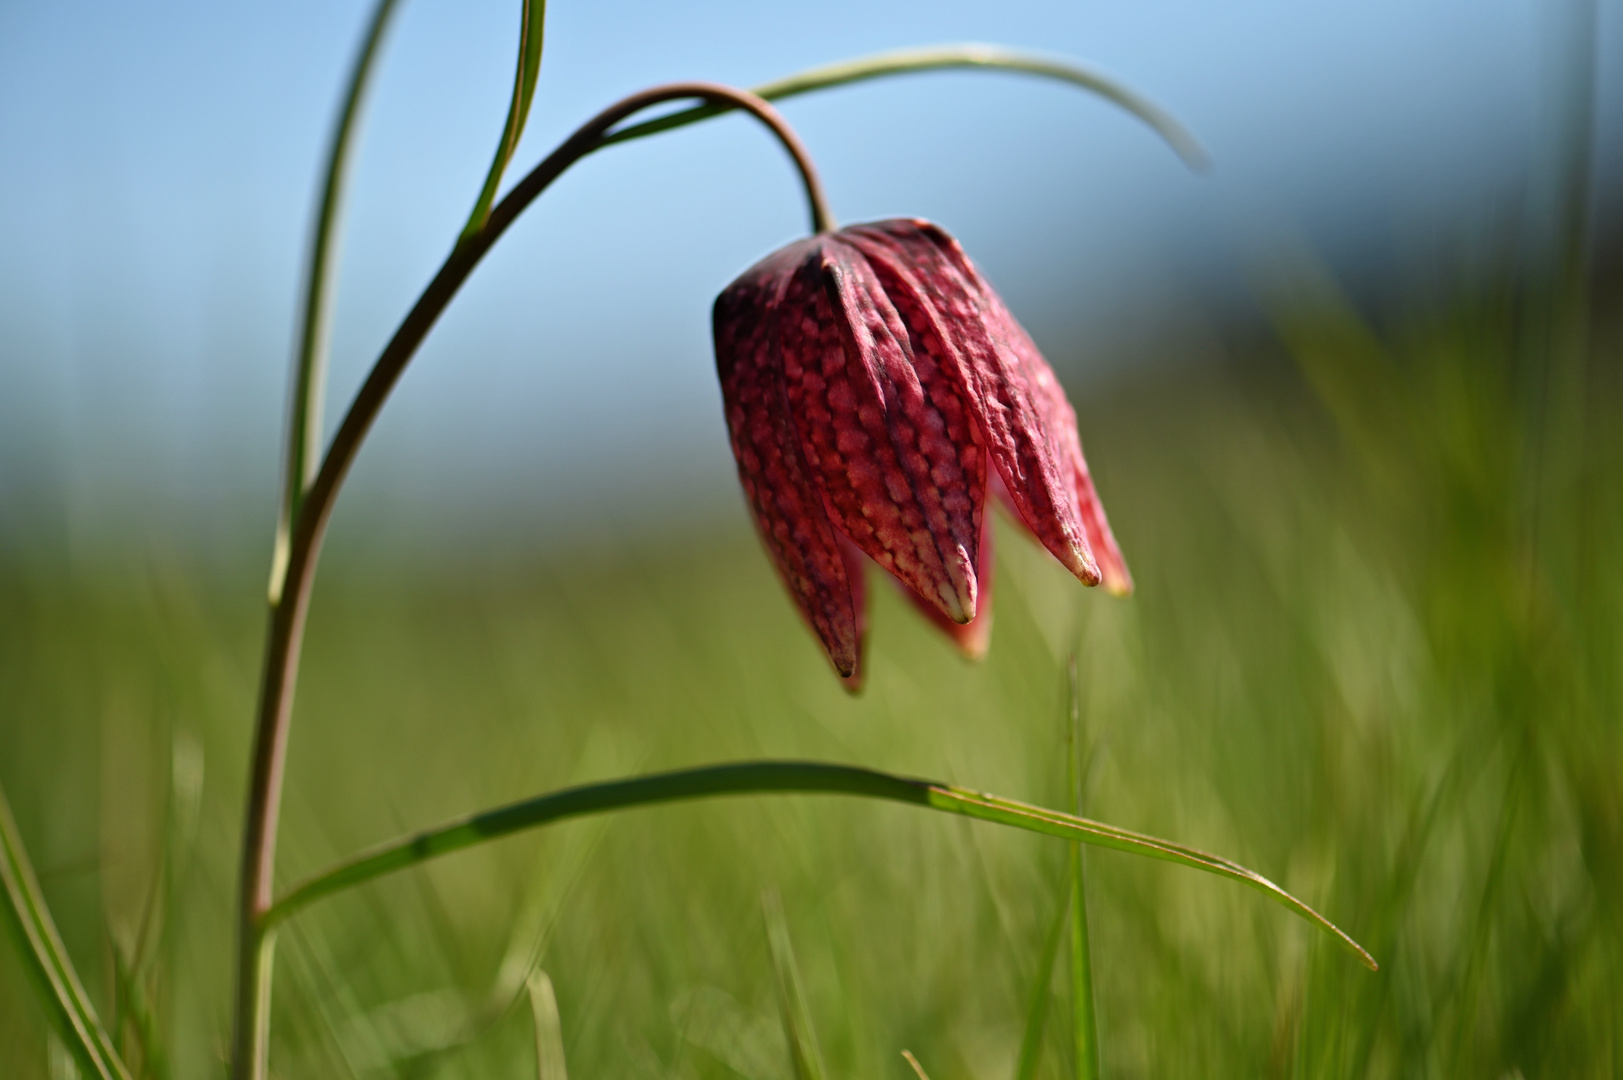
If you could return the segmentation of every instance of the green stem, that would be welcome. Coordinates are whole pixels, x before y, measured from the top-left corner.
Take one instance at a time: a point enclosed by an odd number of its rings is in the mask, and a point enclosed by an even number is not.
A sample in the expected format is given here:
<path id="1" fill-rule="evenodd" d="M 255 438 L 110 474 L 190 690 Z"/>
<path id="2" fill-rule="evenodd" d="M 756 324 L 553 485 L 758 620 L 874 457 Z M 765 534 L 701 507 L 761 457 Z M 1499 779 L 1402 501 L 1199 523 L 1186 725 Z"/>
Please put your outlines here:
<path id="1" fill-rule="evenodd" d="M 1069 873 L 1071 884 L 1069 903 L 1073 1020 L 1077 1080 L 1098 1080 L 1100 1074 L 1100 1053 L 1093 986 L 1091 945 L 1087 916 L 1084 856 L 1081 845 L 1073 842 L 1068 853 Z"/>
<path id="2" fill-rule="evenodd" d="M 1085 858 L 1081 843 L 1072 842 L 1068 852 L 1072 998 L 1076 1080 L 1098 1080 L 1101 1074 L 1101 1058 L 1096 1014 L 1086 894 Z M 1076 655 L 1072 653 L 1068 669 L 1068 779 L 1073 813 L 1080 817 L 1084 804 L 1089 768 L 1082 760 L 1080 697 Z M 1089 765 L 1094 756 L 1089 752 Z"/>
<path id="3" fill-rule="evenodd" d="M 1041 1055 L 1043 1030 L 1045 1026 L 1054 964 L 1057 957 L 1059 941 L 1068 921 L 1069 903 L 1068 899 L 1061 904 L 1044 939 L 1036 973 L 1028 995 L 1026 1021 L 1018 1058 L 1015 1080 L 1034 1080 Z"/>
<path id="4" fill-rule="evenodd" d="M 1365 950 L 1323 916 L 1260 875 L 1226 859 L 1182 845 L 1102 823 L 992 795 L 855 766 L 799 761 L 762 761 L 716 765 L 569 788 L 457 820 L 374 848 L 300 883 L 267 910 L 262 924 L 273 927 L 317 899 L 445 854 L 556 821 L 587 814 L 720 795 L 790 793 L 842 794 L 906 803 L 1053 836 L 1170 861 L 1238 881 L 1260 891 L 1336 938 L 1373 971 L 1377 965 Z"/>
<path id="5" fill-rule="evenodd" d="M 332 300 L 338 255 L 341 214 L 361 107 L 387 26 L 397 6 L 397 0 L 378 0 L 360 49 L 356 55 L 328 153 L 320 204 L 312 233 L 298 335 L 299 349 L 294 365 L 289 407 L 282 489 L 269 590 L 270 601 L 274 604 L 282 592 L 290 549 L 291 529 L 320 458 L 323 403 Z"/>
<path id="6" fill-rule="evenodd" d="M 283 589 L 273 592 L 255 729 L 239 886 L 237 981 L 232 1058 L 234 1080 L 263 1080 L 266 1074 L 265 1021 L 269 983 L 269 950 L 264 947 L 264 919 L 271 902 L 279 811 L 292 704 L 304 628 L 319 550 L 338 492 L 366 436 L 403 371 L 468 276 L 520 213 L 572 164 L 597 147 L 607 130 L 642 109 L 682 97 L 724 102 L 747 111 L 766 124 L 794 159 L 811 209 L 812 229 L 819 232 L 833 228 L 819 179 L 799 139 L 770 105 L 749 93 L 710 83 L 679 83 L 652 88 L 621 100 L 590 120 L 528 174 L 499 202 L 477 234 L 458 243 L 390 340 L 355 397 L 307 491 L 290 533 Z"/>
<path id="7" fill-rule="evenodd" d="M 487 220 L 502 178 L 521 137 L 533 98 L 541 60 L 544 35 L 545 0 L 524 0 L 519 40 L 519 52 L 512 95 L 504 129 L 483 187 L 463 231 L 462 238 L 466 241 L 478 232 Z"/>
<path id="8" fill-rule="evenodd" d="M 1203 172 L 1210 168 L 1210 157 L 1193 135 L 1171 114 L 1102 73 L 1067 60 L 985 44 L 970 43 L 895 50 L 814 68 L 753 88 L 753 93 L 766 100 L 776 101 L 806 93 L 882 77 L 938 70 L 965 69 L 1004 71 L 1059 80 L 1100 95 L 1142 120 L 1162 137 L 1190 168 Z M 620 129 L 603 140 L 608 145 L 662 132 L 723 114 L 729 107 L 706 103 Z"/>

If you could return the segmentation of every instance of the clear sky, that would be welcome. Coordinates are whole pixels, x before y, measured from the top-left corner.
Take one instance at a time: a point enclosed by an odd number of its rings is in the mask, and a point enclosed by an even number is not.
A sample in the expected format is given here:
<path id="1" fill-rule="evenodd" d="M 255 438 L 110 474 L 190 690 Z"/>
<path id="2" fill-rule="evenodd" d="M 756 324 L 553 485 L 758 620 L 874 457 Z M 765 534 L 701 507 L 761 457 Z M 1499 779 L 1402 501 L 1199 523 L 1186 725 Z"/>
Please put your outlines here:
<path id="1" fill-rule="evenodd" d="M 906 214 L 932 217 L 957 234 L 1039 339 L 1072 364 L 1075 342 L 1119 332 L 1196 282 L 1235 282 L 1257 235 L 1298 230 L 1333 258 L 1401 251 L 1413 223 L 1478 208 L 1524 183 L 1547 101 L 1552 7 L 1525 0 L 1228 0 L 780 3 L 722 0 L 686 4 L 553 0 L 536 105 L 515 167 L 524 168 L 610 99 L 658 81 L 702 77 L 747 86 L 812 65 L 901 45 L 977 40 L 1039 49 L 1098 64 L 1181 117 L 1211 149 L 1218 171 L 1197 179 L 1133 119 L 1075 90 L 1012 75 L 936 74 L 844 89 L 784 104 L 819 163 L 842 221 Z M 337 92 L 366 11 L 360 2 L 146 4 L 3 1 L 0 32 L 0 516 L 25 504 L 88 524 L 119 505 L 162 496 L 205 507 L 227 500 L 271 513 L 290 337 L 312 194 Z M 527 214 L 478 272 L 408 373 L 354 476 L 363 504 L 454 506 L 471 492 L 561 507 L 586 491 L 631 506 L 723 495 L 732 483 L 709 347 L 709 303 L 736 273 L 801 230 L 805 212 L 782 153 L 749 123 L 732 118 L 600 154 L 569 174 Z M 517 0 L 404 0 L 373 92 L 354 177 L 338 302 L 331 401 L 341 404 L 450 244 L 476 193 L 504 115 L 517 29 Z M 1621 1 L 1601 0 L 1601 130 L 1619 132 Z M 1618 138 L 1605 137 L 1606 171 L 1617 177 Z"/>

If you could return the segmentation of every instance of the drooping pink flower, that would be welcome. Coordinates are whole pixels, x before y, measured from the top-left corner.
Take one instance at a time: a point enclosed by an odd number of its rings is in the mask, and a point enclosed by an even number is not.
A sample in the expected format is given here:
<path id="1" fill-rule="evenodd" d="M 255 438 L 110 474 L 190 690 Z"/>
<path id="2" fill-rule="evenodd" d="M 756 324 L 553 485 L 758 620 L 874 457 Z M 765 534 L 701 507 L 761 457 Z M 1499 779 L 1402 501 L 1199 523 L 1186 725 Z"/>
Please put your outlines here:
<path id="1" fill-rule="evenodd" d="M 1132 582 L 1094 490 L 1077 433 L 1074 413 L 1049 365 L 952 237 L 928 221 L 896 219 L 845 228 L 791 244 L 756 264 L 723 291 L 713 309 L 714 338 L 731 442 L 751 513 L 781 578 L 843 679 L 860 680 L 866 610 L 863 555 L 890 572 L 919 607 L 971 656 L 984 652 L 990 623 L 991 536 L 986 493 L 994 490 L 1031 534 L 1082 582 L 1125 594 Z"/>

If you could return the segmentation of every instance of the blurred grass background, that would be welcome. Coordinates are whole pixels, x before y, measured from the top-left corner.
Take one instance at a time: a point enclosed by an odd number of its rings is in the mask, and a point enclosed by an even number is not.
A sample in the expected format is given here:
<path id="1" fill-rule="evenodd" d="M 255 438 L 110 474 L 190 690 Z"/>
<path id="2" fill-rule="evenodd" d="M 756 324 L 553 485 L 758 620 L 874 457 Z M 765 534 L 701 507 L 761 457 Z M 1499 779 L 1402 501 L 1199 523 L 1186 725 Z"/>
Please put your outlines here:
<path id="1" fill-rule="evenodd" d="M 1483 263 L 1430 275 L 1376 320 L 1363 314 L 1310 262 L 1266 277 L 1275 331 L 1226 333 L 1218 361 L 1094 387 L 1077 399 L 1091 462 L 1139 584 L 1130 601 L 1088 593 L 1001 520 L 994 645 L 983 665 L 964 664 L 887 589 L 876 587 L 867 693 L 846 698 L 773 577 L 741 512 L 710 530 L 643 534 L 476 560 L 413 557 L 352 542 L 334 549 L 318 582 L 293 737 L 279 871 L 284 886 L 359 847 L 474 809 L 570 783 L 717 760 L 801 756 L 862 763 L 1064 807 L 1065 666 L 1078 654 L 1084 731 L 1102 753 L 1088 814 L 1226 854 L 1276 879 L 1362 940 L 1384 966 L 1374 975 L 1275 906 L 1231 883 L 1105 851 L 1088 854 L 1104 1071 L 1116 1077 L 1595 1077 L 1623 1075 L 1623 650 L 1623 447 L 1616 281 L 1596 292 L 1596 322 L 1578 335 L 1514 276 Z M 276 1076 L 525 1077 L 537 1069 L 523 978 L 538 963 L 555 984 L 569 1066 L 576 1076 L 789 1077 L 760 895 L 779 889 L 824 1056 L 834 1077 L 905 1077 L 904 1047 L 938 1080 L 1012 1077 L 1043 937 L 1065 900 L 1063 844 L 909 808 L 819 797 L 729 799 L 567 823 L 382 880 L 298 916 L 279 945 L 272 1068 Z M 181 1078 L 220 1075 L 228 1013 L 235 855 L 260 642 L 263 569 L 253 551 L 226 568 L 174 547 L 87 558 L 15 542 L 0 552 L 0 774 L 74 958 L 134 1061 Z M 0 953 L 0 1076 L 63 1077 L 10 947 Z M 1071 1074 L 1065 979 L 1057 970 L 1039 1076 Z"/>

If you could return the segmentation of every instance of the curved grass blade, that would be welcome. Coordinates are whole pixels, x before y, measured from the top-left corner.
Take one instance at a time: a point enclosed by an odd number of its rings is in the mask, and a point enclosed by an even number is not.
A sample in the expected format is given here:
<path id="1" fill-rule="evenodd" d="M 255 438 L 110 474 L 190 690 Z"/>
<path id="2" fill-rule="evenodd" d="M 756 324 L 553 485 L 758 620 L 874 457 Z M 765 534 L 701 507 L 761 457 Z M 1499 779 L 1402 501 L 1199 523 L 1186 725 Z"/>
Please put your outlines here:
<path id="1" fill-rule="evenodd" d="M 1186 846 L 1095 821 L 983 793 L 854 766 L 802 761 L 757 761 L 708 766 L 568 788 L 463 818 L 415 835 L 391 841 L 356 856 L 297 885 L 266 912 L 264 926 L 273 927 L 299 909 L 320 898 L 435 857 L 547 823 L 592 813 L 728 794 L 819 793 L 851 795 L 912 804 L 1057 837 L 1169 861 L 1239 881 L 1267 895 L 1337 939 L 1373 971 L 1379 968 L 1367 952 L 1326 918 L 1261 875 L 1227 859 Z"/>
<path id="2" fill-rule="evenodd" d="M 0 789 L 0 885 L 6 894 L 0 917 L 16 942 L 25 968 L 34 980 L 51 1024 L 84 1075 L 95 1080 L 129 1080 L 129 1074 L 101 1024 L 68 955 L 47 908 L 4 793 Z"/>
<path id="3" fill-rule="evenodd" d="M 316 473 L 320 461 L 323 404 L 333 289 L 337 261 L 340 219 L 359 116 L 385 31 L 397 6 L 397 0 L 378 0 L 353 66 L 328 153 L 321 199 L 312 231 L 299 326 L 299 349 L 295 361 L 289 407 L 286 455 L 269 593 L 273 605 L 280 598 L 290 551 L 291 528 L 306 489 Z"/>
<path id="4" fill-rule="evenodd" d="M 1266 895 L 1335 938 L 1372 971 L 1380 969 L 1377 963 L 1359 944 L 1322 915 L 1268 879 L 1232 861 L 1195 848 L 1094 821 L 987 794 L 941 785 L 930 785 L 929 804 L 934 808 L 1101 847 L 1165 860 L 1238 881 Z"/>
<path id="5" fill-rule="evenodd" d="M 462 233 L 462 239 L 466 240 L 483 228 L 488 219 L 502 178 L 520 140 L 533 99 L 541 61 L 544 35 L 545 0 L 524 0 L 521 21 L 520 39 L 512 98 L 501 138 L 483 187 Z"/>
<path id="6" fill-rule="evenodd" d="M 901 1055 L 911 1068 L 919 1080 L 930 1080 L 922 1066 L 910 1050 L 905 1049 L 901 1051 Z"/>
<path id="7" fill-rule="evenodd" d="M 776 977 L 776 987 L 783 1027 L 795 1080 L 827 1080 L 827 1072 L 816 1036 L 780 898 L 775 889 L 768 889 L 762 893 L 763 914 Z"/>
<path id="8" fill-rule="evenodd" d="M 751 89 L 768 102 L 875 78 L 937 70 L 974 69 L 1014 72 L 1059 80 L 1092 92 L 1123 108 L 1155 130 L 1193 171 L 1204 172 L 1210 169 L 1210 157 L 1190 132 L 1168 112 L 1100 72 L 1068 60 L 986 44 L 969 43 L 894 50 L 810 69 Z M 728 111 L 725 107 L 701 104 L 623 128 L 605 137 L 604 145 L 631 140 L 707 119 Z"/>

